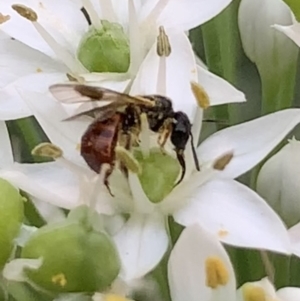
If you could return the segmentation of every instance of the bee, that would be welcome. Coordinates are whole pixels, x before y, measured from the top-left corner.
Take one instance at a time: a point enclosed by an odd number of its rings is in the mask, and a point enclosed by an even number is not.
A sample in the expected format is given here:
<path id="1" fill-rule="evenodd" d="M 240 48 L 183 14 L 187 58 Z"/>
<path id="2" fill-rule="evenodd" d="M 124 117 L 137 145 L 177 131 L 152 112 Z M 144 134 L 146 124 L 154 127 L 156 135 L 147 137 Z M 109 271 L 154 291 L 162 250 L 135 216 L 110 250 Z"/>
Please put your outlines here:
<path id="1" fill-rule="evenodd" d="M 180 177 L 175 185 L 177 185 L 183 180 L 186 170 L 184 152 L 189 139 L 191 138 L 191 146 L 196 168 L 199 172 L 200 169 L 194 146 L 191 130 L 191 124 L 187 115 L 182 111 L 175 112 L 171 100 L 165 96 L 157 95 L 129 96 L 130 95 L 103 88 L 78 84 L 57 84 L 49 87 L 49 89 L 56 99 L 64 103 L 77 103 L 93 101 L 110 101 L 102 107 L 93 108 L 80 113 L 70 118 L 71 119 L 84 114 L 91 113 L 95 113 L 96 117 L 83 135 L 81 141 L 81 155 L 92 170 L 99 173 L 103 164 L 107 163 L 109 167 L 105 174 L 104 183 L 110 192 L 108 179 L 114 169 L 116 158 L 115 147 L 119 143 L 128 150 L 138 140 L 138 136 L 140 132 L 141 121 L 140 117 L 142 113 L 146 114 L 150 130 L 159 134 L 158 143 L 162 150 L 169 137 L 174 148 L 177 158 L 182 169 Z"/>

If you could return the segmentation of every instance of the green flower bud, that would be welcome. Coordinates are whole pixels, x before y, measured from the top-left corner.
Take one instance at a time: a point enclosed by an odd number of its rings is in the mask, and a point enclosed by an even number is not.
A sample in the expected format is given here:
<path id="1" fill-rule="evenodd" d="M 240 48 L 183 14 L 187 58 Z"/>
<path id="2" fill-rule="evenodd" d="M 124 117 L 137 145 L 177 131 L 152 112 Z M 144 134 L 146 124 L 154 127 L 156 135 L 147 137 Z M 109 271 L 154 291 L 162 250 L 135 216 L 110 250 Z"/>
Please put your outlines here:
<path id="1" fill-rule="evenodd" d="M 145 193 L 151 202 L 156 203 L 161 201 L 170 193 L 173 188 L 180 171 L 180 165 L 176 159 L 166 154 L 163 154 L 160 149 L 152 149 L 148 157 L 144 158 L 141 152 L 137 151 L 134 154 L 140 165 L 142 171 L 139 177 L 141 184 Z"/>
<path id="2" fill-rule="evenodd" d="M 26 269 L 25 272 L 29 278 L 39 286 L 51 291 L 60 292 L 86 292 L 101 291 L 107 288 L 118 275 L 120 268 L 120 263 L 118 255 L 113 242 L 105 233 L 95 231 L 91 226 L 81 222 L 76 222 L 71 219 L 60 223 L 44 226 L 34 233 L 24 247 L 21 256 L 24 258 L 43 258 L 42 266 L 36 270 L 32 270 Z"/>
<path id="3" fill-rule="evenodd" d="M 18 190 L 5 180 L 0 178 L 0 210 L 1 214 L 0 219 L 0 271 L 8 259 L 12 251 L 13 247 L 13 242 L 15 238 L 18 234 L 20 229 L 23 218 L 23 212 L 24 208 L 23 199 Z"/>
<path id="4" fill-rule="evenodd" d="M 116 72 L 121 73 L 127 71 L 130 63 L 130 56 L 129 41 L 121 25 L 102 20 L 102 27 L 98 29 L 91 27 L 81 40 L 78 50 L 78 58 L 85 68 L 92 72 Z"/>

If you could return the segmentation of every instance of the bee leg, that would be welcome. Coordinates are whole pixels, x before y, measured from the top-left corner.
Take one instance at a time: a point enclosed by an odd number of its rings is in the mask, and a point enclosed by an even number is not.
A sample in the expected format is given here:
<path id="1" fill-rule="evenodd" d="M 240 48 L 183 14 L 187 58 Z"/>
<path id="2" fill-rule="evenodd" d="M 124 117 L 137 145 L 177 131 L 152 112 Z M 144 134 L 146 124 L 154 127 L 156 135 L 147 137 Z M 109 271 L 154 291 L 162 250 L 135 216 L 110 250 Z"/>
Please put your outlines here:
<path id="1" fill-rule="evenodd" d="M 113 193 L 112 193 L 110 188 L 108 179 L 111 174 L 112 174 L 114 167 L 114 165 L 110 165 L 110 166 L 106 171 L 104 177 L 104 184 L 108 190 L 109 194 L 113 197 L 114 197 Z"/>
<path id="2" fill-rule="evenodd" d="M 170 119 L 167 119 L 164 123 L 162 127 L 162 129 L 158 137 L 158 138 L 157 142 L 160 147 L 161 150 L 164 155 L 166 153 L 164 147 L 167 141 L 171 134 L 172 130 L 172 124 Z"/>

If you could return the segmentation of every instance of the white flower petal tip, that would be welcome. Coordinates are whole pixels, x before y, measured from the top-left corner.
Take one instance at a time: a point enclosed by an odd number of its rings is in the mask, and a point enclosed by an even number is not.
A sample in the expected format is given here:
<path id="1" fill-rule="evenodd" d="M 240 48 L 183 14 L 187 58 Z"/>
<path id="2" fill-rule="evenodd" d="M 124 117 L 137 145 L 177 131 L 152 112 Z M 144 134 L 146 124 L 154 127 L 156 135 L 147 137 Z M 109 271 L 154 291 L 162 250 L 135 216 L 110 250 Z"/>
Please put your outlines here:
<path id="1" fill-rule="evenodd" d="M 203 164 L 213 162 L 218 158 L 222 157 L 225 153 L 233 152 L 234 156 L 227 166 L 221 173 L 221 177 L 235 178 L 243 174 L 252 168 L 267 156 L 270 151 L 276 147 L 279 143 L 300 121 L 300 109 L 289 109 L 280 111 L 234 126 L 222 130 L 210 136 L 198 147 L 197 152 L 199 159 Z"/>
<path id="2" fill-rule="evenodd" d="M 288 26 L 276 25 L 278 24 L 273 25 L 272 27 L 277 30 L 281 32 L 291 39 L 299 48 L 300 46 L 300 23 L 297 22 L 292 25 Z"/>
<path id="3" fill-rule="evenodd" d="M 27 276 L 23 273 L 24 268 L 34 269 L 38 269 L 42 264 L 42 260 L 41 258 L 37 259 L 24 259 L 18 258 L 20 259 L 15 259 L 6 264 L 3 270 L 3 276 L 8 280 L 23 282 L 23 281 L 27 281 Z"/>
<path id="4" fill-rule="evenodd" d="M 277 292 L 277 297 L 280 299 L 278 300 L 291 301 L 299 301 L 300 299 L 300 288 L 296 287 L 286 287 L 279 289 Z"/>
<path id="5" fill-rule="evenodd" d="M 292 246 L 292 251 L 296 256 L 300 257 L 300 223 L 297 224 L 288 230 L 289 235 Z"/>
<path id="6" fill-rule="evenodd" d="M 196 223 L 200 225 L 221 241 L 232 245 L 249 248 L 272 250 L 276 252 L 287 254 L 291 254 L 291 246 L 287 230 L 281 220 L 276 214 L 259 195 L 244 185 L 232 180 L 224 180 L 215 180 L 208 182 L 197 189 L 191 199 L 190 203 L 174 214 L 175 220 L 179 223 L 186 226 Z"/>
<path id="7" fill-rule="evenodd" d="M 197 225 L 191 225 L 183 231 L 171 253 L 168 265 L 168 274 L 171 296 L 173 301 L 180 301 L 187 300 L 191 301 L 206 300 L 219 300 L 217 296 L 226 296 L 226 300 L 235 300 L 235 289 L 236 285 L 234 272 L 229 258 L 225 250 L 219 241 L 214 236 L 207 232 Z"/>
<path id="8" fill-rule="evenodd" d="M 258 175 L 257 182 L 257 191 L 283 219 L 289 228 L 290 227 L 300 221 L 300 214 L 299 201 L 300 189 L 299 185 L 300 177 L 300 171 L 298 167 L 300 164 L 300 159 L 299 155 L 300 149 L 300 142 L 293 139 L 277 153 L 266 162 L 261 169 Z"/>
<path id="9" fill-rule="evenodd" d="M 277 298 L 275 289 L 273 285 L 268 279 L 269 278 L 265 277 L 258 281 L 252 282 L 248 282 L 244 284 L 237 290 L 236 299 L 237 301 L 256 300 L 278 300 Z"/>
<path id="10" fill-rule="evenodd" d="M 245 102 L 246 98 L 244 93 L 238 90 L 228 82 L 220 77 L 210 72 L 206 69 L 198 65 L 197 67 L 198 79 L 199 84 L 201 85 L 208 95 L 209 97 L 210 106 L 214 106 L 229 103 L 234 103 Z"/>
<path id="11" fill-rule="evenodd" d="M 121 259 L 122 264 L 123 266 L 121 274 L 122 279 L 128 281 L 142 277 L 156 267 L 162 258 L 166 251 L 168 246 L 168 236 L 166 232 L 164 217 L 158 214 L 144 215 L 132 215 L 130 218 L 121 230 L 114 237 Z"/>

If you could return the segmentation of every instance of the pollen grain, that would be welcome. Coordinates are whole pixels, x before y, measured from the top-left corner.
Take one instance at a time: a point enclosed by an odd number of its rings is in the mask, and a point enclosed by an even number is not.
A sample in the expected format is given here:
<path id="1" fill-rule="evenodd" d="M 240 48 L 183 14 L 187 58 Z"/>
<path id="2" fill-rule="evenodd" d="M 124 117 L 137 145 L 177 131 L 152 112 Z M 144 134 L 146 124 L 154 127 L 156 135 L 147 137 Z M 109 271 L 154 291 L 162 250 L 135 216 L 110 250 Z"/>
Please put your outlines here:
<path id="1" fill-rule="evenodd" d="M 65 287 L 67 283 L 67 280 L 65 274 L 61 273 L 60 273 L 56 275 L 54 275 L 51 279 L 51 281 L 55 284 L 57 284 L 62 287 Z"/>

